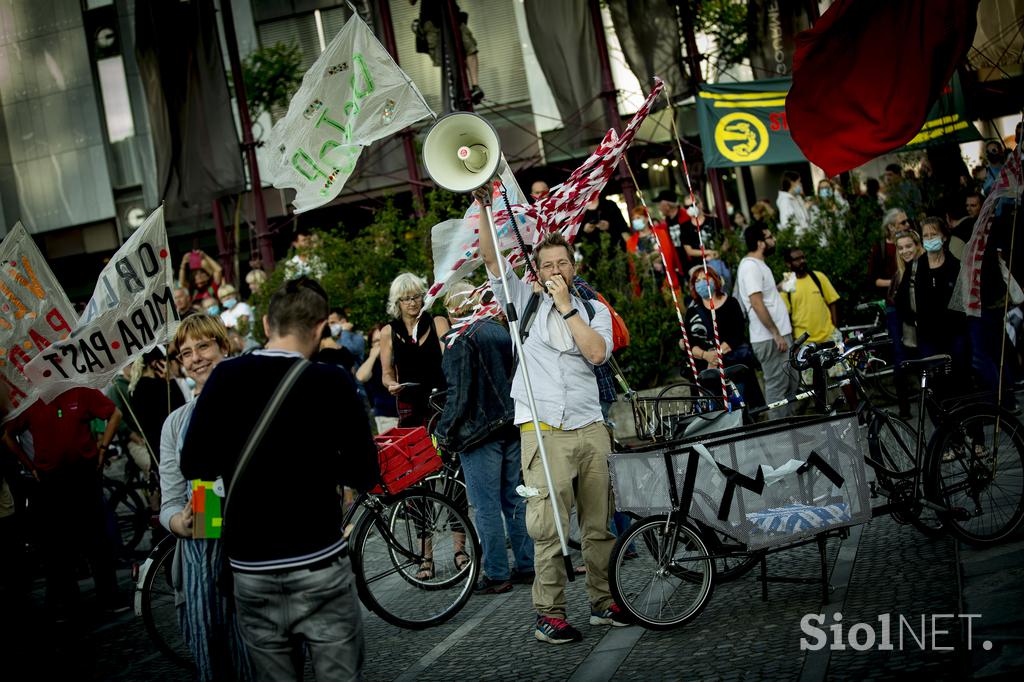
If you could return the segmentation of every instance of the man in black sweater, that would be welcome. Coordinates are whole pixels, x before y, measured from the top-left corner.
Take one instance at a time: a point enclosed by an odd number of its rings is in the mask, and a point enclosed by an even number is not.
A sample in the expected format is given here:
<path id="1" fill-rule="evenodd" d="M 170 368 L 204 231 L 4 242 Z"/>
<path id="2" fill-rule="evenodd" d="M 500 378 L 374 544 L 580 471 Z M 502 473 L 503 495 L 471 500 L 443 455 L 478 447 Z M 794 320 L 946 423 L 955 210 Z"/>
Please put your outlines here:
<path id="1" fill-rule="evenodd" d="M 220 363 L 210 377 L 198 401 L 181 452 L 181 470 L 186 479 L 223 480 L 233 503 L 224 525 L 226 550 L 233 573 L 238 621 L 259 680 L 302 679 L 302 641 L 310 646 L 317 679 L 352 679 L 360 677 L 364 651 L 360 610 L 343 532 L 339 485 L 365 490 L 379 481 L 377 452 L 351 376 L 339 366 L 313 363 L 300 374 L 239 478 L 234 475 L 238 458 L 276 388 L 293 364 L 315 353 L 328 316 L 327 296 L 317 283 L 304 277 L 288 282 L 272 296 L 263 324 L 269 340 L 265 349 Z"/>

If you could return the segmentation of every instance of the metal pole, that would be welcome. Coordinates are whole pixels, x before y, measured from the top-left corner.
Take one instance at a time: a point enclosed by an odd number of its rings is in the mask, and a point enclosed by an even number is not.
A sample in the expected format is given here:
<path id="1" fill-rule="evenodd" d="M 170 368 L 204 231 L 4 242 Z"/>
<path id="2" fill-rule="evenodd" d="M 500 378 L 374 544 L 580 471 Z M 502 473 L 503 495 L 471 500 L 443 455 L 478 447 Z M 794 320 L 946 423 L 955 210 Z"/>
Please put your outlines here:
<path id="1" fill-rule="evenodd" d="M 694 22 L 689 0 L 678 0 L 677 5 L 679 9 L 690 70 L 690 84 L 695 96 L 703 80 L 699 52 L 696 44 Z M 731 229 L 731 225 L 726 208 L 726 199 L 723 182 L 718 169 L 709 169 L 705 167 L 715 200 L 716 214 L 723 228 L 727 230 Z"/>
<path id="2" fill-rule="evenodd" d="M 256 229 L 263 269 L 268 273 L 275 268 L 275 260 L 272 239 L 268 228 L 266 212 L 262 192 L 262 185 L 255 151 L 256 145 L 252 135 L 252 123 L 249 111 L 233 19 L 231 0 L 221 0 L 222 20 L 225 38 L 225 45 L 229 58 L 243 140 L 242 147 L 246 155 L 250 172 L 251 191 L 254 199 Z"/>
<path id="3" fill-rule="evenodd" d="M 619 112 L 616 92 L 610 66 L 610 59 L 598 0 L 589 0 L 589 7 L 593 24 L 602 80 L 602 91 L 601 96 L 604 102 L 609 123 L 617 132 L 623 131 L 623 123 Z M 631 212 L 636 204 L 636 200 L 632 183 L 628 182 L 629 177 L 621 160 L 617 168 L 617 176 L 627 207 L 627 212 Z"/>
<path id="4" fill-rule="evenodd" d="M 419 171 L 413 140 L 413 133 L 410 127 L 406 127 L 399 134 L 401 138 L 410 181 L 409 180 L 410 189 L 414 197 L 415 209 L 417 213 L 425 209 L 423 185 Z M 383 42 L 396 64 L 400 64 L 393 25 L 391 17 L 389 0 L 378 0 L 378 13 L 380 17 L 380 28 L 383 35 Z"/>
<path id="5" fill-rule="evenodd" d="M 529 377 L 528 366 L 519 332 L 519 323 L 509 291 L 505 259 L 501 252 L 497 232 L 493 218 L 492 207 L 488 204 L 481 213 L 481 217 L 487 221 L 494 247 L 501 281 L 509 308 L 507 318 L 512 339 L 522 372 L 533 423 L 538 443 L 538 447 L 553 512 L 556 530 L 560 543 L 568 581 L 575 581 L 575 575 L 565 536 L 565 531 L 562 525 L 559 506 L 548 463 L 547 455 L 531 382 Z M 509 220 L 515 220 L 515 216 L 510 214 Z"/>

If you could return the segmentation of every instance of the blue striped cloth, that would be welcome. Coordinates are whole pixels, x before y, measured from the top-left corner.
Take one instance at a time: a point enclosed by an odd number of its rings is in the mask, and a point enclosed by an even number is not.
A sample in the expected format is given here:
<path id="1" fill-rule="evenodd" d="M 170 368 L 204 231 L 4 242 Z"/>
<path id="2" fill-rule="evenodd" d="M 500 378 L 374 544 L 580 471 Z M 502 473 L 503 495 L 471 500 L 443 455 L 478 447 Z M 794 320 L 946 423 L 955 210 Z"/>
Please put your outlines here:
<path id="1" fill-rule="evenodd" d="M 819 528 L 826 528 L 852 519 L 847 503 L 837 503 L 825 506 L 814 506 L 802 504 L 793 504 L 746 514 L 747 520 L 753 524 L 759 532 L 777 534 L 796 534 Z"/>

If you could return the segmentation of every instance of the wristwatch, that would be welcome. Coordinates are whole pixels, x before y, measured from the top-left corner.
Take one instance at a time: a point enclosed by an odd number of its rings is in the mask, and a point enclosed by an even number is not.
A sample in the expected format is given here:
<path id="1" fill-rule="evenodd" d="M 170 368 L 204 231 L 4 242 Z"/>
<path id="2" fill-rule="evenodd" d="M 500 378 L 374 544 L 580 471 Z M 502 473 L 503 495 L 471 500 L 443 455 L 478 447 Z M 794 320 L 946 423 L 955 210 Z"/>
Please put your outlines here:
<path id="1" fill-rule="evenodd" d="M 567 320 L 574 316 L 578 314 L 578 310 L 574 308 L 562 315 L 563 319 L 563 320 Z"/>

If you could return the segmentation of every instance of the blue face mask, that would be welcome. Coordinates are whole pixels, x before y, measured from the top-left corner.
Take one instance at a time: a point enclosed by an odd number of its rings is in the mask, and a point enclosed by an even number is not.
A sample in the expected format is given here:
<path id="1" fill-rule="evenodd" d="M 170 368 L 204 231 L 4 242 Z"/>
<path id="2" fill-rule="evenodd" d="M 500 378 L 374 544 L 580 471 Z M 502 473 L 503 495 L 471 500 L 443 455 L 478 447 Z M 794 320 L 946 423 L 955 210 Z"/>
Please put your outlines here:
<path id="1" fill-rule="evenodd" d="M 187 385 L 190 389 L 194 389 L 195 388 L 197 384 L 195 380 L 191 377 L 187 377 L 186 376 L 185 381 Z"/>
<path id="2" fill-rule="evenodd" d="M 700 280 L 695 283 L 695 289 L 697 296 L 703 299 L 711 299 L 711 291 L 707 280 Z"/>
<path id="3" fill-rule="evenodd" d="M 832 198 L 832 189 L 826 187 L 819 190 L 819 196 L 822 198 Z"/>
<path id="4" fill-rule="evenodd" d="M 646 226 L 646 219 L 640 217 L 632 219 L 632 226 L 635 231 L 642 231 Z"/>
<path id="5" fill-rule="evenodd" d="M 234 307 L 236 305 L 237 301 L 236 299 L 225 299 L 223 302 L 225 309 L 230 309 Z"/>
<path id="6" fill-rule="evenodd" d="M 922 243 L 925 251 L 930 252 L 938 252 L 942 250 L 943 246 L 943 242 L 941 238 L 931 238 L 927 239 L 924 239 Z"/>
<path id="7" fill-rule="evenodd" d="M 803 190 L 802 185 L 796 185 L 793 189 L 793 194 L 798 196 L 803 194 Z"/>
<path id="8" fill-rule="evenodd" d="M 216 316 L 220 314 L 221 310 L 220 306 L 214 305 L 207 308 L 207 314 L 211 316 Z"/>

